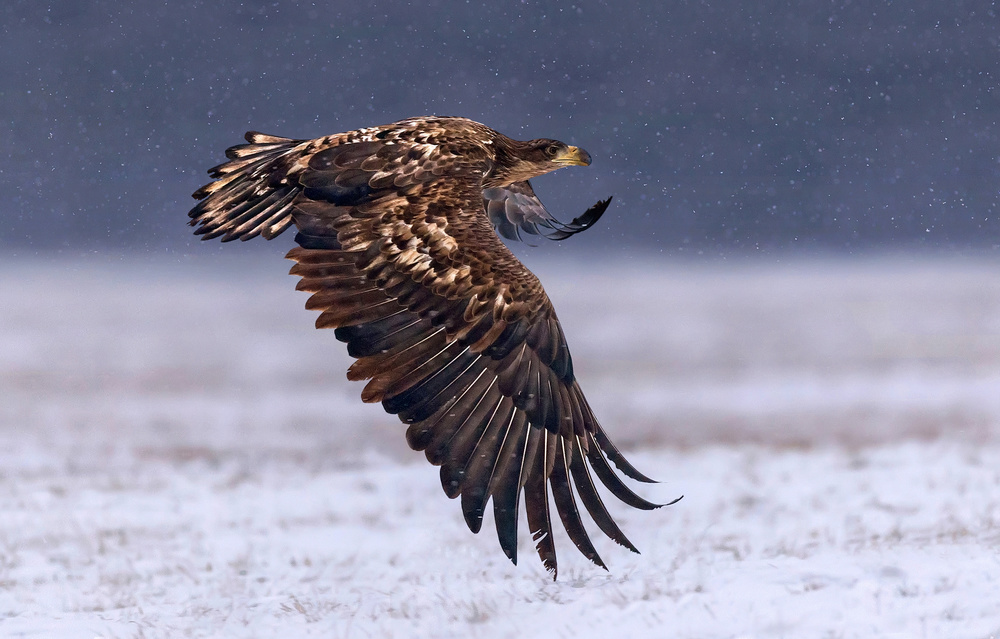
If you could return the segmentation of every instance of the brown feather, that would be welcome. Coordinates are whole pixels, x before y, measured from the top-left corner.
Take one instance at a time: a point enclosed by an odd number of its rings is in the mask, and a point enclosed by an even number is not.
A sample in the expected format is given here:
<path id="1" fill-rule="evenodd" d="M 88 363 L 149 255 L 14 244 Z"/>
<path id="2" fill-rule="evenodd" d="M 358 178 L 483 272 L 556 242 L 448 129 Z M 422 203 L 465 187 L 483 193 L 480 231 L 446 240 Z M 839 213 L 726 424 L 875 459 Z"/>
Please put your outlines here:
<path id="1" fill-rule="evenodd" d="M 552 531 L 546 480 L 551 471 L 551 467 L 547 462 L 548 457 L 547 452 L 551 442 L 555 442 L 555 437 L 546 431 L 532 431 L 540 434 L 540 441 L 534 449 L 532 457 L 525 460 L 529 469 L 524 487 L 525 508 L 530 533 L 535 544 L 537 552 L 546 570 L 552 574 L 554 580 L 557 576 L 557 560 Z"/>
<path id="2" fill-rule="evenodd" d="M 538 429 L 530 428 L 527 422 L 527 416 L 523 411 L 517 410 L 505 435 L 501 450 L 497 456 L 497 461 L 489 489 L 494 504 L 494 516 L 499 542 L 505 554 L 515 565 L 517 554 L 517 522 L 519 498 L 522 487 L 520 480 L 521 469 L 526 453 L 529 432 L 538 432 Z"/>
<path id="3" fill-rule="evenodd" d="M 514 420 L 515 407 L 509 398 L 504 398 L 487 425 L 486 429 L 466 463 L 461 489 L 462 507 L 467 524 L 472 532 L 478 533 L 481 527 L 485 507 L 490 495 L 490 487 L 497 464 L 500 448 Z"/>
<path id="4" fill-rule="evenodd" d="M 608 512 L 597 490 L 585 461 L 586 452 L 579 437 L 574 437 L 571 444 L 573 448 L 570 458 L 570 468 L 577 491 L 588 512 L 603 532 L 617 543 L 636 553 L 639 552 L 623 533 Z"/>
<path id="5" fill-rule="evenodd" d="M 494 384 L 489 387 L 476 406 L 468 415 L 446 444 L 447 452 L 440 472 L 442 485 L 447 495 L 451 498 L 459 497 L 468 460 L 493 416 L 499 411 L 502 403 L 507 399 L 499 392 Z"/>
<path id="6" fill-rule="evenodd" d="M 495 381 L 486 371 L 482 371 L 469 385 L 458 394 L 453 402 L 442 407 L 434 415 L 423 422 L 413 424 L 407 431 L 408 442 L 414 450 L 424 450 L 426 458 L 432 464 L 441 466 L 446 460 L 451 440 L 458 431 L 465 423 L 468 417 L 488 393 L 493 392 Z"/>
<path id="7" fill-rule="evenodd" d="M 552 488 L 553 499 L 563 524 L 570 538 L 581 552 L 594 563 L 603 568 L 608 569 L 597 552 L 583 524 L 570 483 L 570 463 L 569 456 L 571 452 L 566 451 L 567 438 L 552 437 L 556 442 L 554 448 L 554 461 L 550 481 Z"/>

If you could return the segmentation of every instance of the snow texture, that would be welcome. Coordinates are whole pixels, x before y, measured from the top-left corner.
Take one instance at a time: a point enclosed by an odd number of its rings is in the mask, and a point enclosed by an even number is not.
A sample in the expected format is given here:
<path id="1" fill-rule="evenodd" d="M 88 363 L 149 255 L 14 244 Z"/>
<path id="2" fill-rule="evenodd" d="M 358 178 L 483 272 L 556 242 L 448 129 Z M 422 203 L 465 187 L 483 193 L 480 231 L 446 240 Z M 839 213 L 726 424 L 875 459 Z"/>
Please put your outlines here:
<path id="1" fill-rule="evenodd" d="M 882 259 L 698 265 L 637 260 L 622 265 L 544 264 L 536 268 L 560 312 L 584 390 L 612 437 L 624 445 L 637 466 L 663 483 L 636 488 L 653 500 L 685 499 L 671 507 L 643 513 L 608 501 L 618 521 L 644 554 L 636 556 L 593 534 L 611 572 L 593 567 L 560 535 L 560 579 L 552 583 L 535 558 L 522 520 L 519 567 L 504 559 L 487 519 L 479 536 L 468 533 L 457 503 L 444 498 L 434 469 L 406 447 L 396 419 L 358 401 L 360 386 L 342 378 L 349 359 L 330 332 L 317 332 L 277 257 L 250 258 L 7 259 L 0 274 L 0 634 L 7 637 L 836 637 L 994 637 L 1000 634 L 1000 283 L 991 260 Z"/>

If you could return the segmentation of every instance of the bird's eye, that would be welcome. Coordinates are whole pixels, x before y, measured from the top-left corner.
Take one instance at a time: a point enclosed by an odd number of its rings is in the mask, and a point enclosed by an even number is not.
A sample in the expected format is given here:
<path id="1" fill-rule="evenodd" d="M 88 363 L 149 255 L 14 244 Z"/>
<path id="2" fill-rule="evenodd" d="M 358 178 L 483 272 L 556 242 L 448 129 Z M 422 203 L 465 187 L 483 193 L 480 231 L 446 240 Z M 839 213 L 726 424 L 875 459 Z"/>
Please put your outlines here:
<path id="1" fill-rule="evenodd" d="M 548 157 L 555 157 L 559 153 L 560 147 L 558 144 L 550 144 L 545 148 L 545 152 Z"/>

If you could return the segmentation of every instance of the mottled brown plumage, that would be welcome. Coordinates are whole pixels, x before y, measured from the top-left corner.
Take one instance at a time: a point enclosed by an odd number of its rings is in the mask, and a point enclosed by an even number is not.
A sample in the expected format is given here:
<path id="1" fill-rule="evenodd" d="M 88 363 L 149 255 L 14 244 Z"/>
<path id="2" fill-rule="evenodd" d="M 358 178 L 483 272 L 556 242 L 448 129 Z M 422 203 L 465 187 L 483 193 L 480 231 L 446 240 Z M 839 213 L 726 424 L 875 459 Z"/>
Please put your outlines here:
<path id="1" fill-rule="evenodd" d="M 560 240 L 591 226 L 609 205 L 610 197 L 567 225 L 557 221 L 542 206 L 526 180 L 564 166 L 590 164 L 587 152 L 553 140 L 515 141 L 468 119 L 426 117 L 309 140 L 295 140 L 248 132 L 247 143 L 227 150 L 229 161 L 210 170 L 215 180 L 193 194 L 202 201 L 189 213 L 198 235 L 225 240 L 275 237 L 294 224 L 298 246 L 289 252 L 299 289 L 312 293 L 305 307 L 320 311 L 316 327 L 331 328 L 357 360 L 348 371 L 349 380 L 369 380 L 362 392 L 364 402 L 378 402 L 408 425 L 407 442 L 440 468 L 442 486 L 449 497 L 459 497 L 468 527 L 478 533 L 487 503 L 492 499 L 499 542 L 506 555 L 516 564 L 517 515 L 522 491 L 528 523 L 543 565 L 555 575 L 556 567 L 548 492 L 571 540 L 593 562 L 604 567 L 586 532 L 573 489 L 600 529 L 617 543 L 636 551 L 603 506 L 590 471 L 620 500 L 641 510 L 658 507 L 635 494 L 612 470 L 609 459 L 628 477 L 648 483 L 622 456 L 601 429 L 575 379 L 567 344 L 553 307 L 537 278 L 513 256 L 492 228 L 513 239 L 525 232 Z"/>

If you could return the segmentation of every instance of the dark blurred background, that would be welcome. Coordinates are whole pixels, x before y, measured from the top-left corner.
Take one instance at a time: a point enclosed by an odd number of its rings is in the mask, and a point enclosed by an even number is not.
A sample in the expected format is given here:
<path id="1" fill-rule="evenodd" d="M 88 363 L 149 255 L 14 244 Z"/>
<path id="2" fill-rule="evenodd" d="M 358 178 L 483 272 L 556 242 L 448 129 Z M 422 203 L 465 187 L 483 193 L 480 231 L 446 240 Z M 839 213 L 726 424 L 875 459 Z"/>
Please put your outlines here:
<path id="1" fill-rule="evenodd" d="M 466 115 L 516 138 L 553 137 L 588 148 L 596 160 L 590 168 L 559 171 L 534 183 L 552 212 L 566 221 L 611 193 L 616 199 L 600 227 L 570 241 L 569 252 L 603 242 L 681 255 L 795 251 L 854 252 L 909 250 L 995 252 L 1000 242 L 999 24 L 993 2 L 764 1 L 582 2 L 280 2 L 217 0 L 211 2 L 5 1 L 0 9 L 0 248 L 19 255 L 42 251 L 187 251 L 194 241 L 186 224 L 191 194 L 248 128 L 290 137 L 313 137 L 423 114 Z"/>

